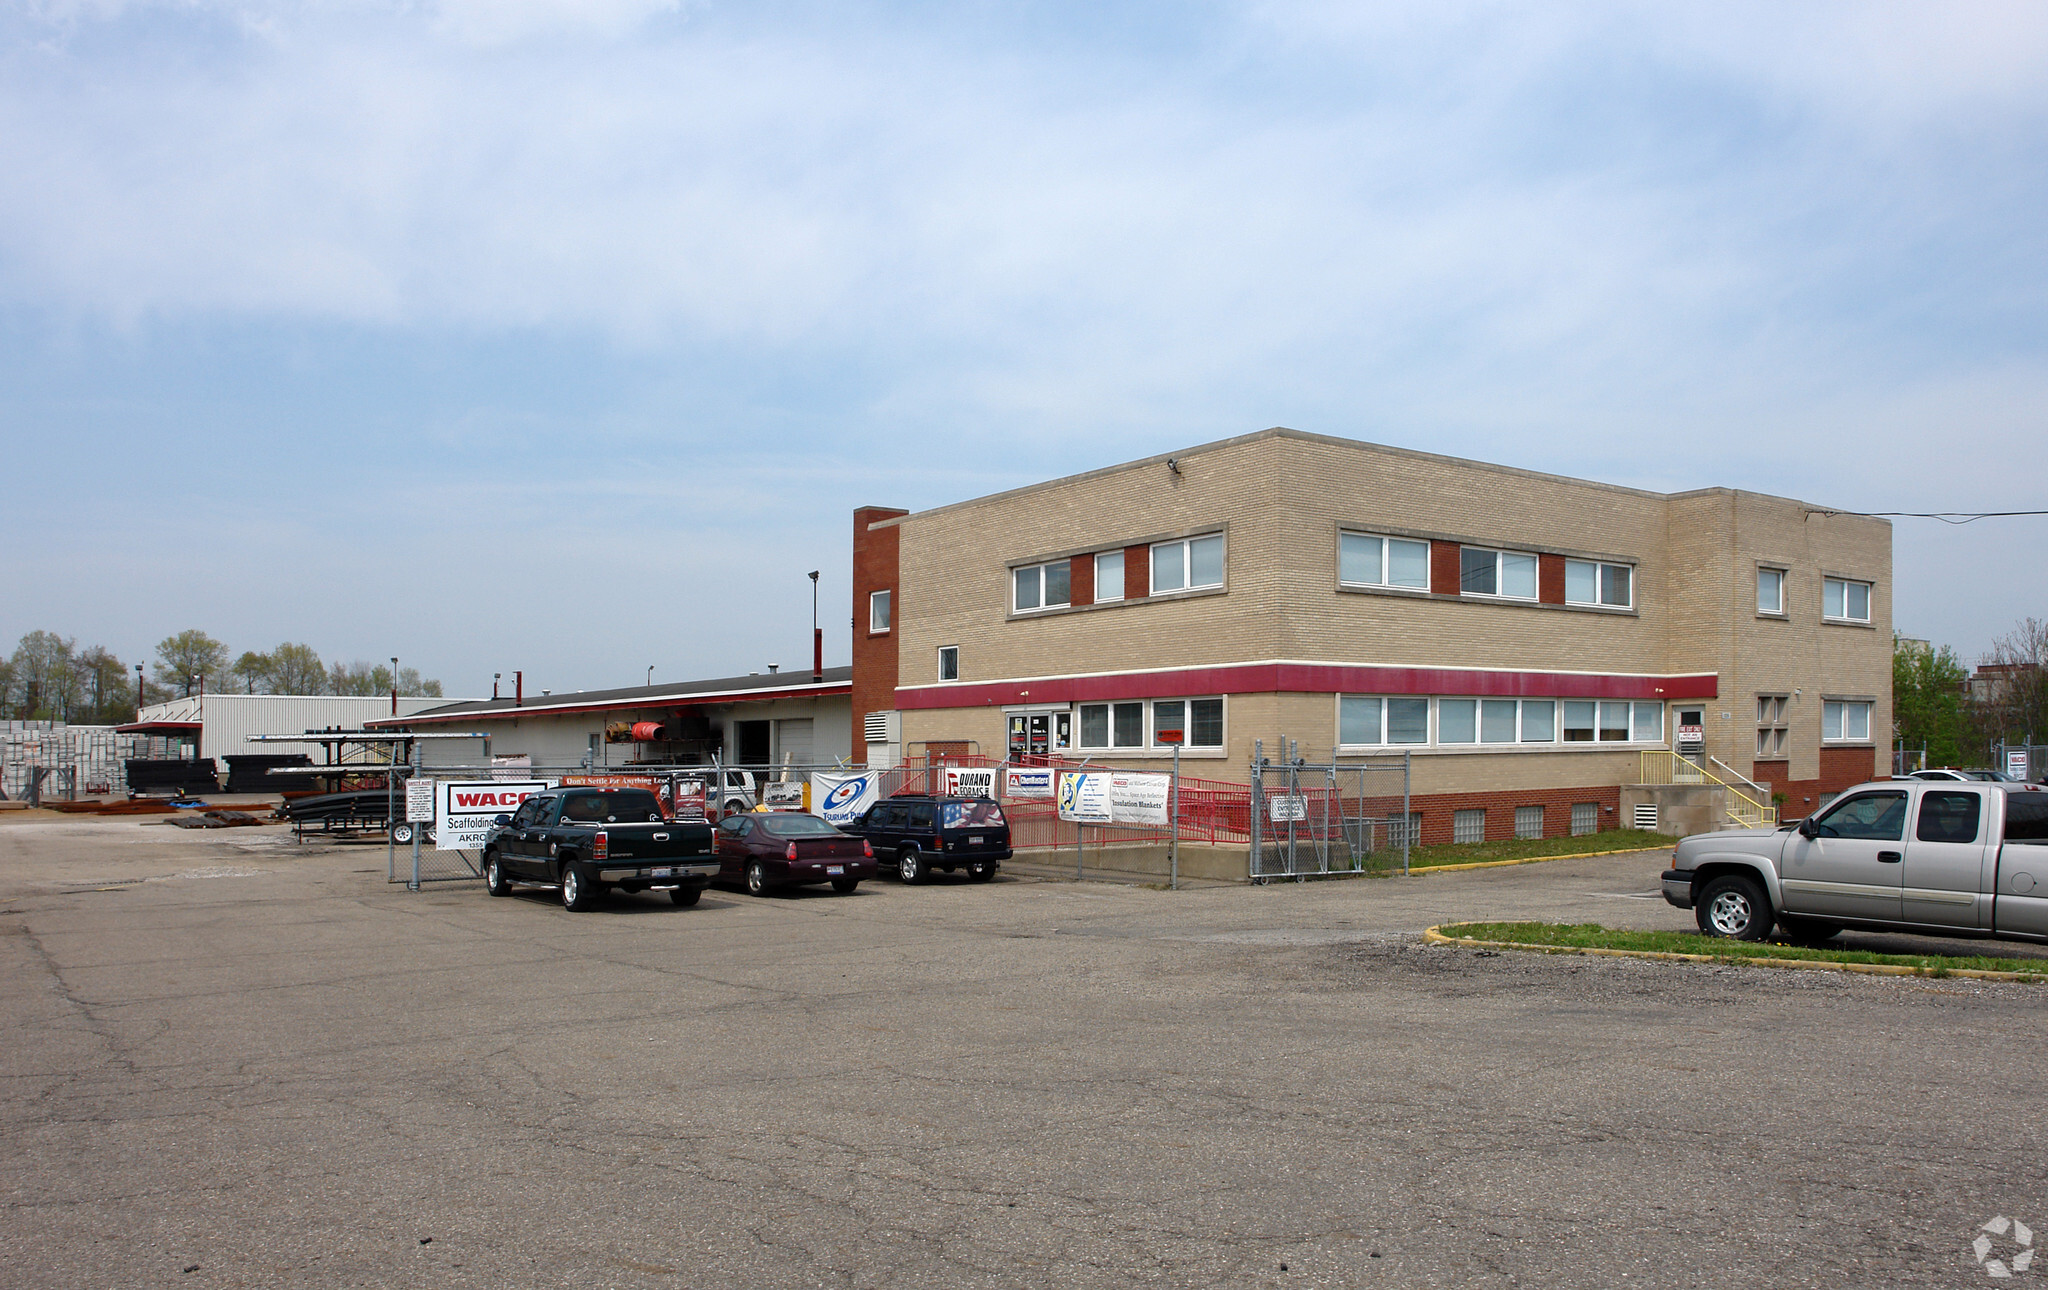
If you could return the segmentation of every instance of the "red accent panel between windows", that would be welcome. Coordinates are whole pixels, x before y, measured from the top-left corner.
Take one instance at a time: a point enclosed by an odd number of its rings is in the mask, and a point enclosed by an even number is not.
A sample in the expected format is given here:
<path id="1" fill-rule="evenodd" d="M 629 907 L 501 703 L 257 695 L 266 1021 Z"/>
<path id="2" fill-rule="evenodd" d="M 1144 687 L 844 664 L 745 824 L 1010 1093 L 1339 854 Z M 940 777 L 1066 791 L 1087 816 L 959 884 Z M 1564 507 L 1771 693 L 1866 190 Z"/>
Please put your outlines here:
<path id="1" fill-rule="evenodd" d="M 1447 595 L 1459 595 L 1461 590 L 1461 546 L 1456 543 L 1432 540 L 1430 544 L 1430 588 L 1433 593 Z"/>

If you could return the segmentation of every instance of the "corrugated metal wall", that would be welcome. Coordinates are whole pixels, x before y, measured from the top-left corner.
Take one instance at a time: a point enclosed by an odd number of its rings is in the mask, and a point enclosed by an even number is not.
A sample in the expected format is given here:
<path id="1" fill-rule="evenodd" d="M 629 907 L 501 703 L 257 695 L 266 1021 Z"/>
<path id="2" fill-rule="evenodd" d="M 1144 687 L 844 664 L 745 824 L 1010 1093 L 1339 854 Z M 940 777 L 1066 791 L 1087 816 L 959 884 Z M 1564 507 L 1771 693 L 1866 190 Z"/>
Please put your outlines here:
<path id="1" fill-rule="evenodd" d="M 220 759 L 240 754 L 305 752 L 316 762 L 323 760 L 320 744 L 303 742 L 249 743 L 249 734 L 295 734 L 328 726 L 359 730 L 365 722 L 392 714 L 389 696 L 358 697 L 209 694 L 202 698 L 178 699 L 144 708 L 140 720 L 203 721 L 199 757 Z M 399 698 L 397 711 L 404 716 L 453 701 L 439 698 Z"/>

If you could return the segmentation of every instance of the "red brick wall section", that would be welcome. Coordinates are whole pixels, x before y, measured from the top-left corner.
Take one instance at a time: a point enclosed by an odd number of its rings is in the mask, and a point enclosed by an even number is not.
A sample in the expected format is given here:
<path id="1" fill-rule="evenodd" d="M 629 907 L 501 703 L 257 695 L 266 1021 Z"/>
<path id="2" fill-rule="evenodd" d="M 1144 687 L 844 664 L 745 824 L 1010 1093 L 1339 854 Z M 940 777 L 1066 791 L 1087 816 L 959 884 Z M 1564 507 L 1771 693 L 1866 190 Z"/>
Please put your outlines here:
<path id="1" fill-rule="evenodd" d="M 1774 795 L 1782 792 L 1786 799 L 1780 807 L 1780 821 L 1804 818 L 1821 808 L 1821 798 L 1873 779 L 1889 777 L 1889 772 L 1878 768 L 1879 749 L 1866 747 L 1824 748 L 1820 751 L 1818 779 L 1792 782 L 1783 778 L 1789 768 L 1787 762 L 1759 762 L 1754 764 L 1754 777 L 1760 780 L 1770 779 Z M 1778 772 L 1775 778 L 1765 773 L 1774 769 Z"/>
<path id="2" fill-rule="evenodd" d="M 1456 543 L 1432 541 L 1430 545 L 1431 591 L 1436 594 L 1451 595 L 1461 594 L 1461 547 Z"/>
<path id="3" fill-rule="evenodd" d="M 1072 557 L 1070 561 L 1070 604 L 1080 606 L 1094 603 L 1095 557 L 1091 554 Z"/>
<path id="4" fill-rule="evenodd" d="M 1571 836 L 1571 808 L 1576 803 L 1594 802 L 1599 806 L 1598 831 L 1605 832 L 1626 826 L 1619 816 L 1619 788 L 1612 786 L 1448 794 L 1420 795 L 1410 798 L 1410 810 L 1422 814 L 1420 846 L 1450 845 L 1453 841 L 1454 812 L 1481 808 L 1487 812 L 1485 837 L 1487 841 L 1513 839 L 1515 807 L 1537 805 L 1544 807 L 1544 838 Z M 1400 807 L 1396 799 L 1387 812 L 1398 815 Z"/>
<path id="5" fill-rule="evenodd" d="M 852 670 L 851 692 L 852 720 L 850 757 L 853 764 L 865 764 L 864 718 L 867 713 L 892 709 L 899 676 L 898 637 L 904 606 L 900 603 L 899 566 L 900 533 L 896 526 L 870 531 L 870 523 L 907 514 L 906 510 L 867 506 L 854 512 L 853 561 Z M 869 606 L 871 592 L 887 589 L 892 593 L 892 630 L 886 633 L 870 633 Z M 963 675 L 968 664 L 963 660 Z"/>
<path id="6" fill-rule="evenodd" d="M 1539 602 L 1547 604 L 1565 604 L 1565 559 L 1562 555 L 1539 554 Z"/>
<path id="7" fill-rule="evenodd" d="M 1125 600 L 1141 600 L 1149 597 L 1149 546 L 1139 545 L 1125 548 Z"/>

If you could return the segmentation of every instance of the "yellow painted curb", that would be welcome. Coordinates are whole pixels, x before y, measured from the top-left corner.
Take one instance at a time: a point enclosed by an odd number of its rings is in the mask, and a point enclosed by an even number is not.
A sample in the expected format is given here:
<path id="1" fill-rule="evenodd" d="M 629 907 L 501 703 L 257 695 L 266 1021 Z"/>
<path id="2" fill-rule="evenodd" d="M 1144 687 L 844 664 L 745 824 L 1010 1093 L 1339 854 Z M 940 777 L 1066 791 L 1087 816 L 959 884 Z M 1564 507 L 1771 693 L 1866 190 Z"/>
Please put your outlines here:
<path id="1" fill-rule="evenodd" d="M 1707 955 L 1671 952 L 1491 941 L 1444 935 L 1433 925 L 1422 933 L 1427 943 L 1469 947 L 1534 951 L 1548 953 L 1647 959 L 1651 960 L 1746 965 L 1775 968 L 1834 970 L 1859 974 L 1934 977 L 1936 969 L 1889 964 L 1871 964 L 1823 960 Z M 2048 977 L 2048 963 L 2040 974 L 1964 968 L 1946 969 L 1945 976 L 1959 978 L 2037 983 Z"/>
<path id="2" fill-rule="evenodd" d="M 1625 854 L 1646 853 L 1669 849 L 1662 846 L 1643 848 L 1631 848 L 1551 856 L 1541 856 L 1485 862 L 1473 862 L 1445 865 L 1425 866 L 1412 868 L 1407 876 L 1423 876 L 1431 873 L 1504 867 L 1536 863 Z"/>

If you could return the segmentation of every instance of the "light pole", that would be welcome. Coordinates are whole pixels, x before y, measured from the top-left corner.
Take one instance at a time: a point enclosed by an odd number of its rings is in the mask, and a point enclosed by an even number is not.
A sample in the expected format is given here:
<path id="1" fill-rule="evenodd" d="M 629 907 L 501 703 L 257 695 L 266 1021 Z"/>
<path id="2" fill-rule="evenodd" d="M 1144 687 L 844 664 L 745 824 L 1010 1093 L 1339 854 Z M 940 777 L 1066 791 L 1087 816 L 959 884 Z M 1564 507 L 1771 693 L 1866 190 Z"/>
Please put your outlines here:
<path id="1" fill-rule="evenodd" d="M 391 670 L 390 674 L 391 688 L 391 714 L 394 718 L 397 714 L 398 688 L 398 658 L 394 656 L 390 658 Z"/>
<path id="2" fill-rule="evenodd" d="M 139 663 L 134 666 L 137 674 L 137 698 L 138 720 L 140 712 L 144 704 L 145 695 L 144 690 L 144 665 Z"/>
<path id="3" fill-rule="evenodd" d="M 648 665 L 645 685 L 651 688 L 651 681 L 652 673 L 654 669 L 654 665 Z"/>
<path id="4" fill-rule="evenodd" d="M 814 658 L 813 683 L 821 683 L 823 667 L 822 660 L 822 631 L 818 622 L 818 600 L 820 571 L 814 570 L 807 574 L 813 585 L 813 614 Z"/>

